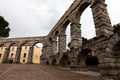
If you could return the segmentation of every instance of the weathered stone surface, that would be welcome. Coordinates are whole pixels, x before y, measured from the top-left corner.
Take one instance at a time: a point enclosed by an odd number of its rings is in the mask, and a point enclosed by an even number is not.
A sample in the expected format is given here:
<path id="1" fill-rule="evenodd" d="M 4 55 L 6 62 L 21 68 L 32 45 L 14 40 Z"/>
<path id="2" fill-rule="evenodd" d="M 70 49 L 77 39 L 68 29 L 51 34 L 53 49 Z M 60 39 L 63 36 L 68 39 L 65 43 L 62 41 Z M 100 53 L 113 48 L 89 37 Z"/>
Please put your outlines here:
<path id="1" fill-rule="evenodd" d="M 108 48 L 106 48 L 106 51 L 108 54 L 113 52 L 112 51 L 112 50 Z"/>
<path id="2" fill-rule="evenodd" d="M 110 35 L 113 34 L 112 30 L 108 29 L 105 28 L 108 27 L 108 25 L 110 25 L 111 26 L 110 24 L 111 24 L 111 22 L 108 16 L 107 9 L 106 9 L 106 4 L 104 2 L 100 2 L 100 1 L 95 1 L 91 7 L 92 8 L 92 12 L 93 12 L 93 18 L 94 18 L 95 26 L 96 27 L 96 35 L 105 34 L 105 35 Z M 104 26 L 104 25 L 107 25 L 107 26 Z M 107 24 L 109 24 L 107 25 Z M 101 27 L 103 27 L 101 28 Z M 107 21 L 107 22 L 106 22 Z"/>
<path id="3" fill-rule="evenodd" d="M 112 63 L 110 62 L 115 63 L 116 61 L 116 59 L 110 58 L 104 58 L 104 62 L 107 63 Z"/>
<path id="4" fill-rule="evenodd" d="M 113 38 L 117 41 L 119 41 L 120 39 L 119 35 L 118 34 L 114 34 Z"/>
<path id="5" fill-rule="evenodd" d="M 109 43 L 108 42 L 107 46 L 110 50 L 111 49 L 113 48 L 113 44 Z"/>
<path id="6" fill-rule="evenodd" d="M 78 23 L 72 23 L 71 26 L 71 47 L 77 49 L 80 47 L 81 47 L 82 43 L 82 40 L 80 28 L 80 24 Z"/>

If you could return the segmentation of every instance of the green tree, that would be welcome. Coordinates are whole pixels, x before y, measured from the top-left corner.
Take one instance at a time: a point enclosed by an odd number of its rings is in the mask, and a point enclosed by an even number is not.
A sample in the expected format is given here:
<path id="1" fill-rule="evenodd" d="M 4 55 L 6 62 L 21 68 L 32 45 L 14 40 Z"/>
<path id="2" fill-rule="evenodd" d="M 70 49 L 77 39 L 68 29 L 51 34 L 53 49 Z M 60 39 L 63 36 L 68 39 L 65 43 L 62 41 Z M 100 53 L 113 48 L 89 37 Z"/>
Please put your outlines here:
<path id="1" fill-rule="evenodd" d="M 0 18 L 0 37 L 8 37 L 9 35 L 10 29 L 9 26 L 8 28 L 9 24 L 1 15 Z"/>
<path id="2" fill-rule="evenodd" d="M 83 43 L 87 42 L 87 38 L 83 37 L 82 38 L 82 43 Z"/>
<path id="3" fill-rule="evenodd" d="M 70 41 L 68 44 L 69 49 L 71 46 Z"/>
<path id="4" fill-rule="evenodd" d="M 120 31 L 120 23 L 113 25 L 114 33 Z"/>

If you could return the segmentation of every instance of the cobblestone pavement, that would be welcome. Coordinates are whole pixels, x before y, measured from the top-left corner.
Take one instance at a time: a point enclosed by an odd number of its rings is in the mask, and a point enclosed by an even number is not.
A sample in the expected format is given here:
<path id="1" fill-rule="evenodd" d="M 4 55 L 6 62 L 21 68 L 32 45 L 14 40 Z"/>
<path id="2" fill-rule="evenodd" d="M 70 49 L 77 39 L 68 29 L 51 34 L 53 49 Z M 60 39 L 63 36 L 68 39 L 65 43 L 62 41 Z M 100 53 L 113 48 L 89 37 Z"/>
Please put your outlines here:
<path id="1" fill-rule="evenodd" d="M 26 65 L 22 64 L 0 64 L 0 80 L 98 80 L 99 77 L 95 76 L 87 75 L 73 72 L 69 70 L 65 69 L 63 69 L 51 66 L 44 65 L 30 64 L 24 64 Z"/>

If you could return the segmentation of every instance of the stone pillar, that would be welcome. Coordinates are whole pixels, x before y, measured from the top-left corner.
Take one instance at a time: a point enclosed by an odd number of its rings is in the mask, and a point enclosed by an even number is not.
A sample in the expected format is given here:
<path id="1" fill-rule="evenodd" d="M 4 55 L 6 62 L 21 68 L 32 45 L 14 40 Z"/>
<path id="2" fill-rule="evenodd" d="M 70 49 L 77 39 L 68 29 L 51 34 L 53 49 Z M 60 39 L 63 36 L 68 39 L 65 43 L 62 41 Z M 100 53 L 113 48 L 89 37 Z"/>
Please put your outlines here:
<path id="1" fill-rule="evenodd" d="M 32 63 L 33 53 L 34 49 L 35 48 L 31 47 L 30 46 L 29 51 L 28 57 L 27 64 L 31 64 Z"/>
<path id="2" fill-rule="evenodd" d="M 20 63 L 20 59 L 21 49 L 22 48 L 18 47 L 16 52 L 15 59 L 15 63 Z"/>
<path id="3" fill-rule="evenodd" d="M 53 60 L 57 54 L 57 38 L 53 38 L 55 39 L 52 39 L 51 48 L 52 48 L 52 52 L 50 56 L 50 60 L 49 61 L 51 65 Z"/>
<path id="4" fill-rule="evenodd" d="M 8 62 L 8 58 L 10 50 L 10 48 L 6 48 L 5 51 L 5 53 L 3 57 L 2 63 L 7 63 Z"/>
<path id="5" fill-rule="evenodd" d="M 42 61 L 41 62 L 42 64 L 46 64 L 49 63 L 49 57 L 52 52 L 51 47 L 52 46 L 48 43 L 46 41 L 42 49 L 42 53 L 41 57 Z"/>
<path id="6" fill-rule="evenodd" d="M 70 66 L 71 70 L 75 70 L 75 71 L 79 69 L 78 59 L 78 55 L 79 53 L 78 49 L 73 49 L 72 47 L 70 57 L 71 62 Z"/>
<path id="7" fill-rule="evenodd" d="M 112 48 L 112 45 L 114 44 L 110 43 L 109 44 L 107 47 L 105 52 L 107 52 L 103 54 L 105 54 L 103 60 L 104 61 L 101 61 L 99 66 L 101 74 L 103 79 L 101 80 L 120 80 L 120 49 L 119 45 L 120 43 L 117 43 L 118 46 L 114 46 L 114 48 Z"/>
<path id="8" fill-rule="evenodd" d="M 52 42 L 52 55 L 57 55 L 57 43 L 56 39 L 53 39 Z"/>
<path id="9" fill-rule="evenodd" d="M 96 30 L 96 34 L 97 36 L 102 35 L 103 35 L 103 34 L 108 36 L 109 35 L 113 34 L 113 30 L 110 19 L 108 15 L 107 9 L 106 6 L 107 6 L 104 1 L 105 0 L 97 0 L 92 4 L 91 8 L 92 8 L 93 17 Z"/>
<path id="10" fill-rule="evenodd" d="M 81 52 L 80 48 L 81 49 L 80 47 L 82 46 L 82 41 L 81 34 L 80 25 L 81 24 L 77 23 L 73 22 L 75 23 L 71 23 L 71 44 L 70 42 L 71 49 L 71 69 L 74 70 L 78 69 L 79 65 L 78 64 L 78 56 L 80 50 Z"/>
<path id="11" fill-rule="evenodd" d="M 59 53 L 57 57 L 58 57 L 57 60 L 57 64 L 59 64 L 59 62 L 64 52 L 66 52 L 66 35 L 64 34 L 59 34 L 58 45 L 58 51 L 59 49 L 58 53 Z"/>
<path id="12" fill-rule="evenodd" d="M 101 63 L 100 64 L 99 66 L 102 77 L 100 78 L 103 80 L 120 80 L 120 55 L 116 57 L 118 57 L 118 59 L 114 58 L 116 56 L 112 55 L 111 54 L 111 59 L 110 57 L 108 58 L 104 58 L 103 61 L 105 62 Z M 113 56 L 113 57 L 112 58 L 112 56 Z"/>
<path id="13" fill-rule="evenodd" d="M 58 43 L 59 47 L 59 54 L 63 54 L 66 50 L 66 35 L 64 34 L 60 34 L 59 37 L 59 45 Z"/>
<path id="14" fill-rule="evenodd" d="M 51 43 L 48 43 L 46 46 L 46 55 L 45 53 L 46 60 L 46 64 L 51 64 L 51 60 L 50 56 L 52 55 L 52 48 Z"/>
<path id="15" fill-rule="evenodd" d="M 79 23 L 71 23 L 71 30 L 70 28 L 71 32 L 71 44 L 70 42 L 71 48 L 77 49 L 82 46 L 82 42 L 81 33 L 81 28 L 80 30 L 81 27 Z"/>
<path id="16" fill-rule="evenodd" d="M 46 55 L 45 57 L 46 53 L 46 47 L 47 46 L 43 45 L 42 50 L 42 55 L 39 57 L 41 57 L 40 60 L 41 58 L 40 63 L 42 64 L 46 64 Z"/>
<path id="17" fill-rule="evenodd" d="M 87 71 L 86 65 L 85 62 L 86 58 L 85 55 L 80 55 L 80 56 L 79 69 L 81 71 Z"/>

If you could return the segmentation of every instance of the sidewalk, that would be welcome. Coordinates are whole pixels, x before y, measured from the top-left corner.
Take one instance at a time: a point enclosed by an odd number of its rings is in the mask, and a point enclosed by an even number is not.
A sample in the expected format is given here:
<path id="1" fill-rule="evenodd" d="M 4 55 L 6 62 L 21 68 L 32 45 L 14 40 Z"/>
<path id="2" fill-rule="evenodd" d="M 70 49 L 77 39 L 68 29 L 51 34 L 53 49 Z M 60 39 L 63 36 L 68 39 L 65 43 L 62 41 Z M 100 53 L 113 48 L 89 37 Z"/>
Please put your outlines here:
<path id="1" fill-rule="evenodd" d="M 101 74 L 97 72 L 87 71 L 86 72 L 80 71 L 70 71 L 73 72 L 78 73 L 86 75 L 94 76 L 98 77 L 102 75 Z"/>
<path id="2" fill-rule="evenodd" d="M 70 72 L 79 73 L 80 74 L 93 76 L 100 77 L 102 75 L 98 72 L 90 71 L 72 71 Z M 70 68 L 57 67 L 55 68 L 57 68 L 65 70 L 70 70 Z M 55 66 L 54 65 L 54 67 L 55 67 Z"/>

